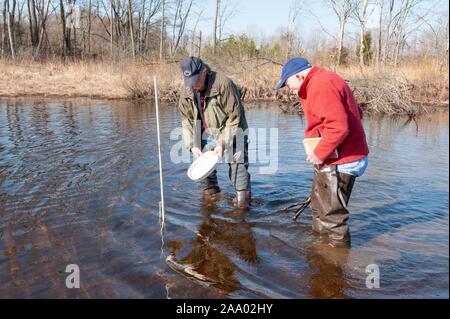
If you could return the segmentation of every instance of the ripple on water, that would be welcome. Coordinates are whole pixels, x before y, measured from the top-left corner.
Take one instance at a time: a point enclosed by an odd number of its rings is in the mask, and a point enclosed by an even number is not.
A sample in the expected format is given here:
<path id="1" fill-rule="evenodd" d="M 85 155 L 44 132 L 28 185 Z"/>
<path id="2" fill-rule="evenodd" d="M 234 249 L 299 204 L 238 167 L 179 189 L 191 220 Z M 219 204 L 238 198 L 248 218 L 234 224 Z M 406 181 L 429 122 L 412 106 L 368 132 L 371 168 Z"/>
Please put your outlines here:
<path id="1" fill-rule="evenodd" d="M 222 194 L 215 200 L 203 199 L 197 185 L 186 178 L 187 163 L 175 164 L 170 161 L 170 149 L 180 141 L 171 139 L 172 129 L 180 125 L 176 109 L 167 105 L 161 109 L 166 205 L 165 228 L 162 238 L 158 216 L 160 196 L 154 108 L 146 103 L 104 102 L 87 100 L 43 101 L 18 99 L 0 101 L 0 265 L 0 297 L 87 298 L 217 298 L 221 297 L 252 298 L 317 298 L 448 297 L 448 113 L 436 114 L 406 125 L 400 120 L 366 117 L 364 124 L 371 150 L 369 167 L 365 175 L 357 181 L 349 206 L 353 246 L 351 250 L 335 250 L 311 233 L 311 212 L 308 208 L 295 223 L 291 213 L 280 212 L 283 208 L 308 196 L 311 187 L 312 169 L 306 162 L 301 142 L 305 122 L 295 115 L 281 114 L 276 107 L 248 109 L 247 114 L 251 128 L 278 128 L 278 168 L 274 174 L 265 174 L 260 169 L 267 166 L 268 162 L 251 163 L 253 203 L 249 213 L 233 210 L 234 192 L 228 180 L 227 164 L 219 165 L 218 173 Z M 82 270 L 83 286 L 78 292 L 68 291 L 64 285 L 66 264 L 77 263 Z M 365 285 L 368 264 L 378 264 L 381 275 L 381 289 L 368 290 Z M 256 130 L 251 143 L 261 142 L 262 135 Z M 253 153 L 260 161 L 263 154 Z"/>

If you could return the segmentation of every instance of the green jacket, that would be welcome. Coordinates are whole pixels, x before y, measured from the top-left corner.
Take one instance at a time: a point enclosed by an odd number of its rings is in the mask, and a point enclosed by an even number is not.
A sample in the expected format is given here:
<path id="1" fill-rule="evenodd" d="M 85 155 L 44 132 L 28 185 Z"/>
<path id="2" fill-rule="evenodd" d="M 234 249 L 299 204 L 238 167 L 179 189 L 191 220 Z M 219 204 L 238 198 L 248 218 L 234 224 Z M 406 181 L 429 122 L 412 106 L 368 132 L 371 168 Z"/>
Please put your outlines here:
<path id="1" fill-rule="evenodd" d="M 205 94 L 205 105 L 204 116 L 207 127 L 211 132 L 217 144 L 222 146 L 225 150 L 226 146 L 232 145 L 233 137 L 237 130 L 240 129 L 245 132 L 248 126 L 241 98 L 241 92 L 231 79 L 220 73 L 211 71 L 207 79 L 207 86 Z M 201 123 L 197 105 L 197 100 L 190 88 L 185 88 L 185 93 L 180 97 L 178 108 L 181 117 L 183 132 L 183 140 L 187 148 L 197 147 L 201 148 Z"/>

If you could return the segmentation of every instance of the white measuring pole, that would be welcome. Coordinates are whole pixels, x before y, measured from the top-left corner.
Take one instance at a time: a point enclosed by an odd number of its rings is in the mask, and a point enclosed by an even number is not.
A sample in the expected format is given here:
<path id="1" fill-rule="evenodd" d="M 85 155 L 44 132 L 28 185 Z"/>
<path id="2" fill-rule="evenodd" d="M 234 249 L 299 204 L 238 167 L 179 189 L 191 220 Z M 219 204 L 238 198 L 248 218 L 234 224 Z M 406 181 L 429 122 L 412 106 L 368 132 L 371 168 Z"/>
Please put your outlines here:
<path id="1" fill-rule="evenodd" d="M 160 182 L 161 200 L 159 204 L 160 213 L 161 229 L 162 230 L 164 226 L 165 217 L 164 204 L 164 193 L 163 180 L 162 167 L 161 146 L 160 131 L 159 114 L 158 93 L 157 89 L 157 85 L 156 76 L 154 76 L 154 86 L 155 98 L 156 114 L 157 130 L 158 150 L 159 164 Z"/>

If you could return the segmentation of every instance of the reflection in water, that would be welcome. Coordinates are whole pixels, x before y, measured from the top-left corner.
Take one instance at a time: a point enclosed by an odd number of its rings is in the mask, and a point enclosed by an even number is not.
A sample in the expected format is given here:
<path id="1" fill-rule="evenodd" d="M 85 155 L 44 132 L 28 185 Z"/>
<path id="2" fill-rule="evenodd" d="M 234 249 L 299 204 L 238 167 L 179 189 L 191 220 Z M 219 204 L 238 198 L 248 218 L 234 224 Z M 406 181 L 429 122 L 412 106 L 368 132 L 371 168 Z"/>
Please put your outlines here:
<path id="1" fill-rule="evenodd" d="M 345 293 L 345 289 L 351 288 L 351 284 L 346 278 L 345 273 L 344 273 L 349 259 L 350 249 L 346 248 L 340 248 L 336 249 L 329 246 L 327 242 L 317 239 L 312 241 L 306 252 L 306 258 L 308 262 L 308 266 L 311 271 L 307 279 L 309 288 L 308 295 L 309 298 L 349 298 Z"/>
<path id="2" fill-rule="evenodd" d="M 235 273 L 237 268 L 224 251 L 237 255 L 241 259 L 248 263 L 256 264 L 258 260 L 256 249 L 256 240 L 252 232 L 251 225 L 245 221 L 245 215 L 247 211 L 239 210 L 228 212 L 215 217 L 212 216 L 218 210 L 216 198 L 210 198 L 204 197 L 202 203 L 201 215 L 202 217 L 202 222 L 198 228 L 195 238 L 191 242 L 188 254 L 182 257 L 177 257 L 178 252 L 182 244 L 182 240 L 175 240 L 170 242 L 171 254 L 167 260 L 170 266 L 186 275 L 194 278 L 197 280 L 228 292 L 232 292 L 243 288 L 237 278 Z"/>
<path id="3" fill-rule="evenodd" d="M 263 175 L 258 168 L 267 166 L 266 162 L 251 163 L 253 203 L 249 212 L 233 211 L 232 199 L 234 192 L 228 181 L 227 170 L 219 168 L 218 174 L 223 192 L 215 201 L 202 201 L 197 186 L 185 176 L 189 164 L 170 162 L 170 148 L 180 141 L 171 139 L 170 132 L 181 125 L 174 106 L 161 109 L 161 118 L 166 204 L 165 258 L 161 256 L 161 241 L 158 222 L 159 183 L 154 108 L 147 103 L 131 103 L 120 101 L 69 100 L 65 101 L 9 99 L 0 102 L 0 298 L 183 298 L 254 297 L 319 298 L 448 297 L 448 190 L 448 112 L 429 114 L 415 122 L 405 123 L 405 119 L 366 117 L 365 126 L 371 153 L 369 166 L 352 195 L 350 221 L 353 247 L 347 251 L 331 249 L 311 234 L 311 212 L 308 208 L 296 223 L 280 210 L 306 196 L 311 188 L 312 168 L 304 159 L 304 152 L 300 142 L 303 136 L 304 121 L 295 115 L 281 114 L 273 107 L 248 109 L 247 118 L 252 128 L 278 128 L 278 169 L 276 174 Z M 81 289 L 70 290 L 65 287 L 65 267 L 69 264 L 78 264 L 81 272 Z M 367 290 L 365 268 L 370 264 L 380 265 L 380 289 Z"/>

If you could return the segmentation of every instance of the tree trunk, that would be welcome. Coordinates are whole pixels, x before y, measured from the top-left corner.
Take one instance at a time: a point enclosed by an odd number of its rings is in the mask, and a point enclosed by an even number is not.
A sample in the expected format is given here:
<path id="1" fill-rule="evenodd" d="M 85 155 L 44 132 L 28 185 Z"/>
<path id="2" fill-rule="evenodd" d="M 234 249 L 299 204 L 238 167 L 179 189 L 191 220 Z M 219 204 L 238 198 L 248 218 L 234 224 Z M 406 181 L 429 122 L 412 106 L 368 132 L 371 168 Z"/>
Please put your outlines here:
<path id="1" fill-rule="evenodd" d="M 386 25 L 385 41 L 382 60 L 383 64 L 385 64 L 387 60 L 388 57 L 391 44 L 390 42 L 391 36 L 391 28 L 393 20 L 393 12 L 394 8 L 395 0 L 390 0 L 389 7 L 389 12 L 387 26 Z"/>
<path id="2" fill-rule="evenodd" d="M 364 52 L 365 48 L 364 41 L 364 36 L 365 28 L 363 24 L 361 24 L 360 26 L 359 47 L 359 65 L 362 69 L 364 66 Z"/>
<path id="3" fill-rule="evenodd" d="M 67 29 L 66 19 L 66 15 L 63 0 L 60 0 L 60 14 L 62 29 L 61 28 L 63 39 L 63 57 L 66 58 L 71 55 L 71 51 L 70 34 Z"/>
<path id="4" fill-rule="evenodd" d="M 402 4 L 399 14 L 399 17 L 397 21 L 395 30 L 396 32 L 396 39 L 394 55 L 394 66 L 397 67 L 401 51 L 404 45 L 406 36 L 405 31 L 405 25 L 409 14 L 412 7 L 412 0 L 405 0 Z"/>
<path id="5" fill-rule="evenodd" d="M 448 71 L 449 65 L 449 25 L 447 22 L 445 35 L 446 41 L 446 45 L 445 64 Z"/>
<path id="6" fill-rule="evenodd" d="M 74 7 L 72 7 L 72 27 L 73 28 L 69 29 L 69 35 L 72 29 L 73 33 L 73 40 L 71 45 L 72 47 L 73 56 L 78 57 L 77 42 L 77 35 L 75 23 L 76 15 L 76 8 Z"/>
<path id="7" fill-rule="evenodd" d="M 137 22 L 138 28 L 138 34 L 137 47 L 137 51 L 140 55 L 143 51 L 143 34 L 145 15 L 145 6 L 146 0 L 143 0 L 141 10 L 139 11 L 138 20 L 138 24 Z"/>
<path id="8" fill-rule="evenodd" d="M 91 48 L 91 27 L 92 23 L 91 18 L 92 5 L 91 1 L 93 0 L 89 0 L 88 15 L 88 49 L 88 53 L 90 56 Z"/>
<path id="9" fill-rule="evenodd" d="M 44 37 L 47 37 L 46 28 L 46 23 L 48 18 L 49 12 L 49 8 L 51 1 L 49 0 L 47 2 L 46 8 L 44 5 L 44 1 L 42 1 L 41 16 L 41 24 L 39 34 L 40 34 L 36 50 L 36 55 L 39 55 L 40 50 L 42 46 L 43 40 L 44 42 Z"/>
<path id="10" fill-rule="evenodd" d="M 213 53 L 216 54 L 218 40 L 217 37 L 217 31 L 219 18 L 220 8 L 220 0 L 216 0 L 216 9 L 214 22 L 213 41 Z"/>
<path id="11" fill-rule="evenodd" d="M 36 14 L 36 6 L 35 1 L 37 0 L 30 0 L 31 10 L 32 19 L 34 27 L 32 28 L 34 29 L 32 37 L 35 48 L 36 47 L 38 43 L 39 36 L 39 32 L 37 19 Z"/>
<path id="12" fill-rule="evenodd" d="M 160 39 L 160 49 L 159 56 L 160 60 L 162 60 L 164 55 L 164 44 L 165 26 L 165 0 L 162 0 L 162 16 L 161 20 Z"/>
<path id="13" fill-rule="evenodd" d="M 397 67 L 401 51 L 403 47 L 404 41 L 404 34 L 398 35 L 395 47 L 394 56 L 394 66 Z"/>
<path id="14" fill-rule="evenodd" d="M 17 0 L 12 0 L 12 7 L 10 7 L 10 13 L 11 29 L 12 39 L 14 46 L 14 50 L 16 53 L 16 48 L 17 44 L 16 37 L 17 30 L 19 26 L 20 21 L 19 19 L 19 23 L 16 23 L 16 14 Z M 20 11 L 19 13 L 19 18 L 20 16 Z M 5 1 L 9 1 L 7 0 L 2 0 Z"/>
<path id="15" fill-rule="evenodd" d="M 345 29 L 345 19 L 341 18 L 340 21 L 339 33 L 338 50 L 336 59 L 336 63 L 337 65 L 341 65 L 342 61 L 343 41 L 344 41 Z"/>
<path id="16" fill-rule="evenodd" d="M 380 13 L 378 23 L 378 27 L 377 34 L 378 32 L 377 40 L 376 59 L 376 66 L 379 71 L 381 59 L 382 43 L 382 30 L 383 14 L 384 4 L 384 0 L 379 0 L 380 8 Z"/>
<path id="17" fill-rule="evenodd" d="M 133 60 L 135 59 L 135 50 L 134 35 L 133 26 L 132 7 L 132 0 L 128 0 L 128 12 L 129 28 L 131 43 L 132 48 L 132 52 Z"/>
<path id="18" fill-rule="evenodd" d="M 199 39 L 198 52 L 197 56 L 200 57 L 201 55 L 202 39 L 202 31 L 200 31 L 199 34 Z"/>
<path id="19" fill-rule="evenodd" d="M 15 59 L 15 45 L 13 35 L 13 28 L 12 15 L 10 11 L 10 5 L 9 0 L 5 0 L 6 4 L 6 20 L 8 36 L 9 44 L 10 51 L 12 59 Z M 15 2 L 15 0 L 12 1 Z"/>
<path id="20" fill-rule="evenodd" d="M 6 1 L 3 1 L 2 15 L 3 17 L 3 24 L 1 38 L 1 52 L 3 58 L 5 54 L 6 40 L 6 28 L 7 30 L 6 21 Z"/>
<path id="21" fill-rule="evenodd" d="M 114 32 L 113 25 L 113 1 L 115 0 L 110 0 L 110 56 L 111 62 L 114 58 L 113 45 L 113 36 Z"/>
<path id="22" fill-rule="evenodd" d="M 364 59 L 365 51 L 365 43 L 364 39 L 366 20 L 366 15 L 368 4 L 368 0 L 364 0 L 363 6 L 363 10 L 360 19 L 360 42 L 359 59 L 359 63 L 361 68 L 363 68 L 365 63 Z"/>
<path id="23" fill-rule="evenodd" d="M 27 4 L 28 18 L 29 30 L 30 34 L 30 38 L 31 46 L 34 47 L 33 38 L 33 28 L 32 19 L 30 3 L 31 0 L 27 0 Z"/>
<path id="24" fill-rule="evenodd" d="M 178 18 L 180 2 L 180 0 L 178 0 L 176 3 L 175 13 L 173 26 L 172 27 L 172 34 L 170 46 L 170 57 L 173 58 L 174 54 L 174 49 L 176 38 L 175 40 L 176 34 L 176 30 Z"/>

